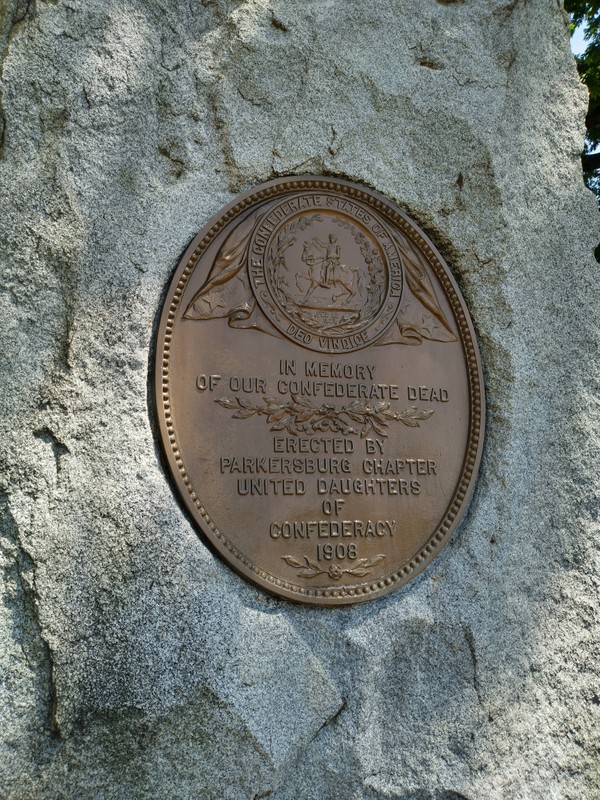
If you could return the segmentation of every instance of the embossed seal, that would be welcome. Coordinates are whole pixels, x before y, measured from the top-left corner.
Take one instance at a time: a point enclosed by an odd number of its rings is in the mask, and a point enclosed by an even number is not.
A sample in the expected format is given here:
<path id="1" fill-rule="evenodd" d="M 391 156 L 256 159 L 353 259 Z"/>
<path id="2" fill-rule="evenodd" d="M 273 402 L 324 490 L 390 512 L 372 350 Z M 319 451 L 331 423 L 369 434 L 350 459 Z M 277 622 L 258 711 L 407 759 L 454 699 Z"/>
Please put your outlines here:
<path id="1" fill-rule="evenodd" d="M 423 232 L 394 205 L 369 189 L 340 179 L 302 176 L 271 181 L 234 200 L 206 225 L 187 250 L 172 280 L 161 315 L 156 352 L 156 404 L 161 438 L 173 477 L 183 501 L 206 542 L 239 573 L 265 589 L 289 599 L 321 605 L 338 605 L 366 601 L 398 588 L 424 568 L 453 533 L 471 497 L 481 453 L 484 412 L 482 375 L 474 333 L 464 301 L 445 262 Z"/>
<path id="2" fill-rule="evenodd" d="M 261 309 L 279 331 L 310 348 L 322 352 L 346 352 L 363 348 L 381 336 L 397 316 L 402 288 L 402 271 L 398 249 L 382 220 L 362 206 L 322 192 L 309 192 L 275 205 L 256 227 L 249 246 L 251 288 Z"/>

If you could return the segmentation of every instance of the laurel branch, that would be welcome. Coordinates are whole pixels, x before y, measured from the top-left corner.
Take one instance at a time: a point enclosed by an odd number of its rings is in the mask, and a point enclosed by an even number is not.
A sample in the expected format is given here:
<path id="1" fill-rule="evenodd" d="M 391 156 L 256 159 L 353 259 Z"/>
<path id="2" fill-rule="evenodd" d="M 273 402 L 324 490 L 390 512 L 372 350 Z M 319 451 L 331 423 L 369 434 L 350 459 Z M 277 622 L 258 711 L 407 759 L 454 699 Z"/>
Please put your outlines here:
<path id="1" fill-rule="evenodd" d="M 337 564 L 332 564 L 324 568 L 316 562 L 311 560 L 304 556 L 304 564 L 298 559 L 290 555 L 282 556 L 282 559 L 290 566 L 301 570 L 297 573 L 297 577 L 310 578 L 323 574 L 327 574 L 332 580 L 340 580 L 345 573 L 357 577 L 364 577 L 387 556 L 383 554 L 379 554 L 371 558 L 364 558 L 360 559 L 350 568 L 344 568 Z"/>
<path id="2" fill-rule="evenodd" d="M 389 422 L 398 421 L 409 427 L 420 427 L 421 422 L 432 416 L 434 410 L 420 410 L 412 406 L 400 412 L 390 411 L 390 403 L 382 402 L 371 405 L 362 401 L 354 401 L 347 405 L 339 408 L 329 404 L 314 406 L 307 400 L 291 393 L 291 400 L 283 402 L 274 398 L 263 397 L 263 404 L 257 404 L 245 398 L 237 397 L 233 398 L 223 397 L 214 400 L 223 408 L 234 411 L 232 419 L 246 419 L 256 415 L 265 416 L 271 431 L 286 431 L 294 435 L 312 435 L 325 432 L 339 433 L 348 435 L 360 433 L 361 439 L 372 433 L 387 437 Z M 352 423 L 360 427 L 358 430 Z"/>

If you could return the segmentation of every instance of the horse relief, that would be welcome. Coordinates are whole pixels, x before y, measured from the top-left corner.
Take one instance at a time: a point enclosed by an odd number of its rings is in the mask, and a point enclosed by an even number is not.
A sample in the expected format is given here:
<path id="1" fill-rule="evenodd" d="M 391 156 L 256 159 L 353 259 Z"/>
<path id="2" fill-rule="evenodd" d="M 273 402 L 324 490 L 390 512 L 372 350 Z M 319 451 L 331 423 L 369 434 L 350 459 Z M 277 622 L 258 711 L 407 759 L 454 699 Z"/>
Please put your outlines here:
<path id="1" fill-rule="evenodd" d="M 306 304 L 317 289 L 335 290 L 327 293 L 320 293 L 322 299 L 329 299 L 334 306 L 343 298 L 343 303 L 347 303 L 362 292 L 362 273 L 359 269 L 341 262 L 341 247 L 335 234 L 330 234 L 326 243 L 322 243 L 317 236 L 303 243 L 303 249 L 301 260 L 307 267 L 307 271 L 295 273 L 295 280 L 298 290 L 305 292 L 301 304 Z"/>

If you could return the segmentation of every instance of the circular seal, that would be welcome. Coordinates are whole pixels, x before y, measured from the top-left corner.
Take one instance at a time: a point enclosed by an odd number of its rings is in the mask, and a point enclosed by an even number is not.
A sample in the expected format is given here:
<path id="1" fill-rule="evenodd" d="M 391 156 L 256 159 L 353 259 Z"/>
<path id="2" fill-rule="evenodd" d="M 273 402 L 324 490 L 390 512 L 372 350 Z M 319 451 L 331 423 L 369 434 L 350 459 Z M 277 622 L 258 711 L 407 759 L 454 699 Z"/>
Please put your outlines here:
<path id="1" fill-rule="evenodd" d="M 249 277 L 254 295 L 264 314 L 283 335 L 313 350 L 326 353 L 348 352 L 366 347 L 382 336 L 397 316 L 402 290 L 402 266 L 397 246 L 380 217 L 360 203 L 321 192 L 308 192 L 279 203 L 270 209 L 256 226 L 249 247 Z"/>
<path id="2" fill-rule="evenodd" d="M 424 233 L 395 205 L 370 189 L 339 179 L 303 175 L 270 181 L 235 199 L 207 224 L 183 255 L 166 295 L 157 334 L 155 377 L 156 406 L 161 442 L 179 495 L 206 543 L 242 576 L 270 592 L 294 601 L 333 606 L 366 601 L 393 591 L 423 570 L 455 531 L 472 495 L 483 445 L 484 409 L 482 374 L 477 347 L 467 308 L 447 265 Z"/>

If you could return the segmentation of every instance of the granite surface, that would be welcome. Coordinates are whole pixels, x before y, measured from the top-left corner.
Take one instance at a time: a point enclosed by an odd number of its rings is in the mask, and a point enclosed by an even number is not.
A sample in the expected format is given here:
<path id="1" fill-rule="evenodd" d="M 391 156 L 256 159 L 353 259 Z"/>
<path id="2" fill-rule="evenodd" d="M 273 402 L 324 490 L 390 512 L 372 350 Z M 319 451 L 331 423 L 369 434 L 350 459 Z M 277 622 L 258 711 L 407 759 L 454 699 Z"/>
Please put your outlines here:
<path id="1" fill-rule="evenodd" d="M 340 0 L 0 0 L 0 312 L 0 556 L 3 598 L 0 614 L 0 797 L 4 800 L 259 800 L 590 800 L 600 798 L 598 651 L 599 267 L 592 255 L 600 237 L 595 201 L 582 183 L 580 161 L 586 100 L 569 49 L 567 20 L 557 0 L 409 0 L 374 3 Z M 447 258 L 472 312 L 485 367 L 489 420 L 481 476 L 471 508 L 453 541 L 419 579 L 389 597 L 360 607 L 322 610 L 273 599 L 235 575 L 206 549 L 182 511 L 162 470 L 149 407 L 150 352 L 162 292 L 183 250 L 207 219 L 238 192 L 277 175 L 327 173 L 366 183 L 396 202 L 419 222 Z"/>

